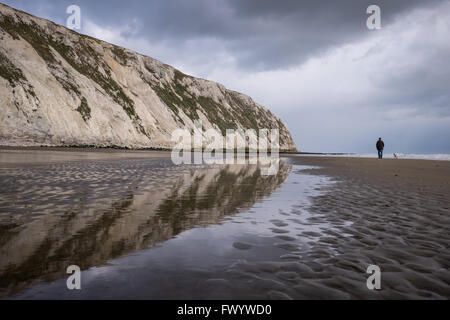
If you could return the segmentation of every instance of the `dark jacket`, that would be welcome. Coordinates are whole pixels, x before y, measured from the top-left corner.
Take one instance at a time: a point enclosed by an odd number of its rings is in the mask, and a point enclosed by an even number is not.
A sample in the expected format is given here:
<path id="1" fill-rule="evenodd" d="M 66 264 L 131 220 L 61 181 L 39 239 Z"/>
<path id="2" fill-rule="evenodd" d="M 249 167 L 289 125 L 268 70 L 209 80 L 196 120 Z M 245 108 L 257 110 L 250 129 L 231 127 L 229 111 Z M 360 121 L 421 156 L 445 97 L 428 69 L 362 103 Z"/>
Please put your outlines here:
<path id="1" fill-rule="evenodd" d="M 384 142 L 382 140 L 378 140 L 376 144 L 377 151 L 378 150 L 383 150 L 384 148 Z"/>

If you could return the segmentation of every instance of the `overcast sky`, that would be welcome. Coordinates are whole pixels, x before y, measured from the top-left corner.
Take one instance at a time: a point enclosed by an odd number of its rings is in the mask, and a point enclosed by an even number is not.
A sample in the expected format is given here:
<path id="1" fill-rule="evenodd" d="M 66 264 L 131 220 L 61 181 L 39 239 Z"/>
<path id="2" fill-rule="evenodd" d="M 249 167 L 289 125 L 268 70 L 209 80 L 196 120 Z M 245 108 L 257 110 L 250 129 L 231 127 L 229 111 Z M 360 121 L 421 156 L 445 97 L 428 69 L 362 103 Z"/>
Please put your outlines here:
<path id="1" fill-rule="evenodd" d="M 0 0 L 14 7 L 65 25 L 67 18 L 66 9 L 69 4 L 79 5 L 82 13 L 82 28 L 80 32 L 126 47 L 171 65 L 186 73 L 222 83 L 228 88 L 250 95 L 257 102 L 266 106 L 284 120 L 291 132 L 298 148 L 303 151 L 346 152 L 375 152 L 375 143 L 378 137 L 384 137 L 387 152 L 434 153 L 450 153 L 450 1 L 429 0 L 351 1 L 340 0 L 312 1 L 221 0 L 101 1 Z M 367 8 L 371 3 L 381 7 L 381 30 L 367 30 Z"/>

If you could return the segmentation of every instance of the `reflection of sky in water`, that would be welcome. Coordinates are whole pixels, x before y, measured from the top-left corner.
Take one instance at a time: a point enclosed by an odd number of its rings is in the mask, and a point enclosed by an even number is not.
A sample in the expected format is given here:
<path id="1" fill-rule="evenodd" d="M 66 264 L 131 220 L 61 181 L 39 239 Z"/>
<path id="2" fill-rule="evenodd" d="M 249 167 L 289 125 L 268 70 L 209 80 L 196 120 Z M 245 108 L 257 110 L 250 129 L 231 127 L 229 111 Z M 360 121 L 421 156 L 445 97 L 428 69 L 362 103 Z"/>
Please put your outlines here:
<path id="1" fill-rule="evenodd" d="M 92 153 L 95 159 L 83 160 L 78 159 L 80 152 L 26 151 L 24 156 L 19 152 L 8 154 L 7 159 L 0 157 L 0 265 L 0 296 L 7 296 L 43 281 L 49 282 L 66 276 L 65 269 L 70 264 L 78 264 L 83 270 L 105 264 L 109 260 L 152 247 L 194 227 L 218 224 L 228 215 L 237 213 L 251 207 L 259 199 L 269 195 L 285 180 L 290 170 L 290 165 L 281 164 L 278 174 L 273 176 L 263 176 L 257 165 L 196 166 L 190 165 L 176 166 L 162 153 L 140 152 L 138 158 L 134 152 L 129 156 L 125 153 Z M 36 155 L 40 162 L 28 163 L 26 154 Z"/>
<path id="2" fill-rule="evenodd" d="M 94 266 L 82 273 L 82 291 L 68 291 L 65 286 L 65 278 L 48 284 L 37 285 L 21 294 L 18 298 L 184 298 L 238 298 L 241 291 L 244 298 L 260 297 L 265 294 L 266 279 L 240 281 L 244 274 L 242 267 L 249 268 L 252 274 L 252 262 L 271 261 L 275 263 L 287 263 L 301 259 L 309 247 L 308 243 L 321 235 L 321 231 L 333 228 L 328 224 L 309 221 L 312 215 L 306 210 L 310 204 L 308 197 L 320 194 L 318 187 L 331 185 L 329 178 L 303 174 L 300 170 L 308 167 L 293 166 L 286 181 L 268 196 L 260 198 L 249 208 L 231 216 L 226 216 L 212 225 L 187 229 L 178 234 L 173 238 L 157 244 L 153 248 L 139 251 L 111 260 L 105 266 Z M 253 281 L 260 282 L 252 292 L 245 292 L 245 281 Z M 270 265 L 274 274 L 282 267 L 276 265 Z M 257 277 L 258 271 L 251 275 Z"/>

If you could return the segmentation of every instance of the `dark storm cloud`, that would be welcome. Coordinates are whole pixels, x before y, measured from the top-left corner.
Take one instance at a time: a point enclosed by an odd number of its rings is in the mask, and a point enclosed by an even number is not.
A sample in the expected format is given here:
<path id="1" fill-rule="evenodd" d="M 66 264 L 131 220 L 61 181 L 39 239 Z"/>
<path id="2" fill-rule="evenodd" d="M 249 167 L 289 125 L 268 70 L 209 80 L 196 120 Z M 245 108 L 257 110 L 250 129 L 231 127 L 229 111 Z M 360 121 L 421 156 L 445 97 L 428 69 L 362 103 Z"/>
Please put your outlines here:
<path id="1" fill-rule="evenodd" d="M 136 29 L 132 35 L 144 37 L 151 43 L 165 42 L 170 44 L 172 48 L 182 50 L 186 42 L 193 39 L 210 38 L 222 41 L 227 49 L 232 51 L 237 63 L 240 68 L 263 70 L 287 67 L 303 62 L 308 58 L 331 47 L 366 36 L 370 33 L 365 26 L 367 16 L 365 10 L 369 4 L 378 4 L 382 9 L 382 23 L 387 24 L 395 17 L 406 11 L 419 6 L 431 6 L 440 1 L 394 0 L 376 1 L 372 0 L 354 1 L 345 0 L 309 1 L 288 0 L 280 1 L 258 0 L 180 0 L 158 1 L 131 0 L 125 1 L 90 1 L 86 0 L 70 1 L 23 1 L 6 1 L 7 4 L 39 14 L 45 13 L 46 17 L 61 23 L 65 21 L 65 8 L 70 4 L 78 4 L 82 9 L 83 15 L 98 25 L 114 27 L 134 24 Z M 128 31 L 124 31 L 123 36 L 129 36 Z"/>

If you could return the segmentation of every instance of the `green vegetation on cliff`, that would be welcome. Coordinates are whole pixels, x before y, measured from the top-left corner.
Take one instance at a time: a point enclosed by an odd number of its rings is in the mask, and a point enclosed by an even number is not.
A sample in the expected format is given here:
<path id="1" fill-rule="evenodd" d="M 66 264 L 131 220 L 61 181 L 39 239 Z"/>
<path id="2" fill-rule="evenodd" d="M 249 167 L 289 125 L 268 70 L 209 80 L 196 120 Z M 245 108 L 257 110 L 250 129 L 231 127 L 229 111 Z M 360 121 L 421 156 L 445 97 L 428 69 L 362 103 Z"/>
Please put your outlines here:
<path id="1" fill-rule="evenodd" d="M 91 110 L 88 104 L 87 103 L 86 98 L 83 97 L 81 100 L 80 106 L 76 109 L 81 115 L 83 119 L 84 120 L 86 121 L 91 118 Z"/>
<path id="2" fill-rule="evenodd" d="M 27 23 L 20 20 L 16 21 L 12 18 L 8 16 L 4 16 L 0 21 L 0 27 L 11 35 L 17 41 L 21 37 L 29 43 L 46 63 L 50 71 L 61 84 L 66 91 L 71 92 L 78 96 L 82 103 L 82 109 L 86 110 L 84 101 L 86 101 L 79 89 L 71 81 L 69 74 L 56 58 L 52 51 L 51 47 L 73 68 L 79 73 L 99 84 L 112 99 L 121 106 L 140 131 L 144 134 L 146 134 L 145 130 L 140 123 L 139 116 L 136 114 L 133 100 L 128 97 L 121 87 L 111 76 L 111 72 L 109 67 L 93 48 L 92 49 L 85 38 L 79 37 L 79 41 L 71 45 L 67 45 L 63 42 L 64 37 L 58 38 L 58 35 L 46 35 L 35 22 Z M 86 113 L 82 113 L 84 121 L 89 118 Z M 65 73 L 66 78 L 62 77 L 58 71 Z M 104 74 L 99 70 L 104 69 Z"/>
<path id="3" fill-rule="evenodd" d="M 14 65 L 5 55 L 0 52 L 0 76 L 8 81 L 12 87 L 15 87 L 17 83 L 21 81 L 25 81 L 26 83 L 26 79 L 23 74 L 21 70 Z"/>

